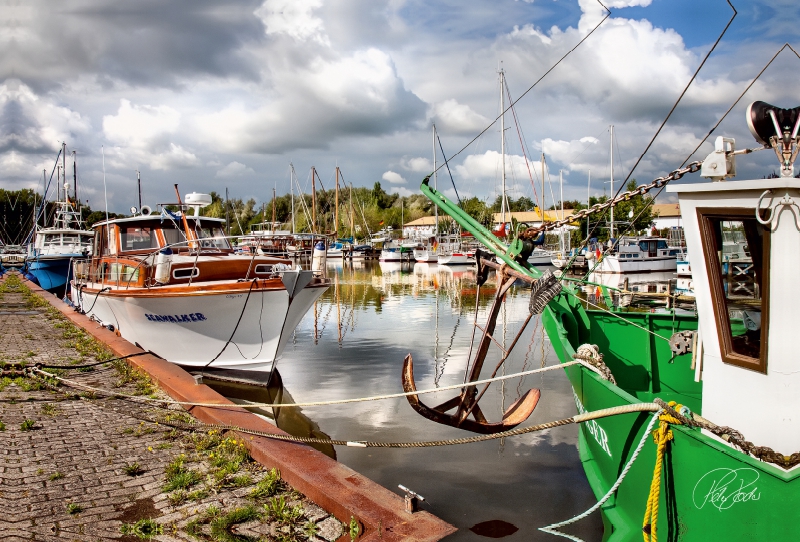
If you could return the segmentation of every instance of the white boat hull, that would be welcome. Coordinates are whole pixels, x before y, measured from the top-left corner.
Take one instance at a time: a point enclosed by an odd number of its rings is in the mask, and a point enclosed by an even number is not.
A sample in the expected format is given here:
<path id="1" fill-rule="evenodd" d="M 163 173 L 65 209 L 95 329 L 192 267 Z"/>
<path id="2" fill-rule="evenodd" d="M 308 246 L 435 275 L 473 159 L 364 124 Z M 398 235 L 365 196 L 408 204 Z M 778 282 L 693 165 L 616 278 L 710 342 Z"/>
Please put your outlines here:
<path id="1" fill-rule="evenodd" d="M 441 254 L 438 256 L 437 263 L 443 265 L 467 265 L 475 263 L 475 253 L 467 253 L 453 252 L 455 253 Z"/>
<path id="2" fill-rule="evenodd" d="M 438 255 L 435 251 L 427 249 L 414 249 L 413 254 L 415 261 L 423 263 L 438 263 Z"/>
<path id="3" fill-rule="evenodd" d="M 630 273 L 660 271 L 675 271 L 677 266 L 675 257 L 671 256 L 648 258 L 634 258 L 622 260 L 617 255 L 603 255 L 595 271 L 599 273 Z"/>
<path id="4" fill-rule="evenodd" d="M 260 290 L 255 288 L 248 295 L 247 291 L 194 292 L 176 296 L 126 296 L 72 289 L 73 303 L 84 308 L 89 316 L 106 324 L 114 325 L 123 338 L 169 361 L 185 366 L 262 370 L 269 369 L 279 357 L 297 325 L 312 305 L 326 291 L 326 286 L 302 288 L 289 304 L 289 295 L 285 289 Z"/>

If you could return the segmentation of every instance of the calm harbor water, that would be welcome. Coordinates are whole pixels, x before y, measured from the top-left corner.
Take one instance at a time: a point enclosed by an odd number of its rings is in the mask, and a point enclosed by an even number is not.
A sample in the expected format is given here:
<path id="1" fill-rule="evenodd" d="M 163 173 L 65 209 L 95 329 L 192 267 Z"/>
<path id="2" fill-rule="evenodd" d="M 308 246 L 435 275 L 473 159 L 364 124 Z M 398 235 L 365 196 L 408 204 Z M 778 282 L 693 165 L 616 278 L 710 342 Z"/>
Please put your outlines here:
<path id="1" fill-rule="evenodd" d="M 326 269 L 334 284 L 301 323 L 278 365 L 283 387 L 279 399 L 299 402 L 333 400 L 402 392 L 401 372 L 404 356 L 412 354 L 418 390 L 463 382 L 476 308 L 475 271 L 472 267 L 329 261 Z M 595 504 L 578 458 L 576 425 L 526 435 L 458 446 L 402 449 L 328 447 L 322 451 L 400 495 L 399 483 L 426 497 L 423 508 L 460 528 L 449 540 L 479 540 L 488 537 L 512 540 L 559 540 L 536 529 L 574 516 Z M 278 425 L 291 433 L 349 440 L 422 441 L 465 437 L 472 433 L 426 420 L 412 409 L 405 398 L 300 409 L 281 409 L 277 416 Z M 561 369 L 492 385 L 480 405 L 490 422 L 500 419 L 504 410 L 530 388 L 541 388 L 542 397 L 528 424 L 560 419 L 577 413 L 570 386 Z M 505 374 L 558 363 L 537 317 L 532 318 L 505 367 Z M 529 289 L 514 286 L 499 317 L 495 336 L 510 344 L 527 315 Z M 603 538 L 599 512 L 564 530 L 589 542 Z M 244 386 L 219 388 L 226 395 L 256 401 L 275 400 L 276 394 Z M 483 322 L 494 292 L 494 278 L 490 278 L 477 301 L 479 322 Z M 434 406 L 455 395 L 455 390 L 421 396 L 424 403 Z M 499 349 L 492 347 L 484 365 L 484 378 L 501 358 Z"/>

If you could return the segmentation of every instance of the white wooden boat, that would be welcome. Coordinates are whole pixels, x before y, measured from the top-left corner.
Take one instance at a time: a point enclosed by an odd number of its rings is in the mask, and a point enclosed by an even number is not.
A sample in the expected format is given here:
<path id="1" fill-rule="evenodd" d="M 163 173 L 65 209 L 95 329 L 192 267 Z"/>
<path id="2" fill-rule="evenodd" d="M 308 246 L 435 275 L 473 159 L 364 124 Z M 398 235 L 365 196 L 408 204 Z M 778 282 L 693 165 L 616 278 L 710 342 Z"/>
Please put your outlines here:
<path id="1" fill-rule="evenodd" d="M 618 244 L 616 251 L 602 255 L 595 271 L 599 273 L 622 273 L 660 271 L 675 271 L 677 266 L 677 255 L 671 252 L 666 239 L 659 237 L 644 237 L 642 238 L 622 238 Z"/>
<path id="2" fill-rule="evenodd" d="M 123 338 L 172 362 L 189 366 L 264 370 L 270 368 L 279 357 L 298 323 L 329 285 L 329 280 L 291 266 L 291 260 L 256 254 L 235 254 L 222 230 L 222 220 L 196 216 L 176 216 L 165 211 L 162 215 L 141 216 L 100 222 L 94 226 L 95 241 L 91 258 L 75 262 L 71 298 L 77 308 L 102 324 L 117 331 Z"/>

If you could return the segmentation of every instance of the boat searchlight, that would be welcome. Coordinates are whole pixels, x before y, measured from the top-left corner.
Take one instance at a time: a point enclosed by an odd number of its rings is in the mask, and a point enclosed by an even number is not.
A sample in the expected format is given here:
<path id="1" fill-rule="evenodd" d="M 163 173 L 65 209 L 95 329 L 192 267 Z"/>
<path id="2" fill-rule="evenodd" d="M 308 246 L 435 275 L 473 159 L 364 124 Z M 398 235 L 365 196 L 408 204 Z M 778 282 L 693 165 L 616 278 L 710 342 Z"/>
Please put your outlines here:
<path id="1" fill-rule="evenodd" d="M 789 109 L 783 109 L 761 101 L 755 101 L 748 106 L 746 116 L 748 127 L 751 133 L 758 142 L 766 146 L 774 149 L 781 163 L 781 177 L 793 177 L 793 165 L 798 153 L 798 132 L 800 128 L 800 107 Z"/>

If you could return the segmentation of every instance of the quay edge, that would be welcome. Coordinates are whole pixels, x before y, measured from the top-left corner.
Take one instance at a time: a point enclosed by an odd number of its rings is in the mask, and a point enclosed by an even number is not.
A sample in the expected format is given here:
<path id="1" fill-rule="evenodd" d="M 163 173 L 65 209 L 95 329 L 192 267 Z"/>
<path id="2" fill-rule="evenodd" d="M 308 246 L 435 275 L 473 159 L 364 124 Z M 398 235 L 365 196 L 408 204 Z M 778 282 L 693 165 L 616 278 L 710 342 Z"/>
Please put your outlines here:
<path id="1" fill-rule="evenodd" d="M 252 458 L 265 466 L 279 468 L 282 477 L 288 484 L 325 509 L 347 526 L 353 517 L 360 523 L 361 534 L 356 540 L 368 542 L 404 540 L 408 541 L 431 542 L 439 540 L 455 532 L 457 528 L 428 512 L 420 511 L 413 513 L 406 512 L 403 498 L 357 472 L 308 446 L 256 436 L 242 435 Z M 180 367 L 150 354 L 144 354 L 125 360 L 130 364 L 146 372 L 161 389 L 175 400 L 199 403 L 220 403 L 221 407 L 190 407 L 186 411 L 201 422 L 212 424 L 226 424 L 259 431 L 286 435 L 283 431 L 255 415 L 239 407 L 206 385 L 198 385 L 189 373 Z M 143 350 L 98 324 L 30 281 L 20 276 L 29 289 L 38 294 L 73 323 L 107 346 L 117 357 L 144 352 Z M 345 533 L 339 541 L 351 540 L 349 534 Z"/>

